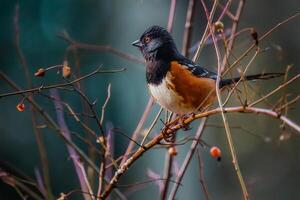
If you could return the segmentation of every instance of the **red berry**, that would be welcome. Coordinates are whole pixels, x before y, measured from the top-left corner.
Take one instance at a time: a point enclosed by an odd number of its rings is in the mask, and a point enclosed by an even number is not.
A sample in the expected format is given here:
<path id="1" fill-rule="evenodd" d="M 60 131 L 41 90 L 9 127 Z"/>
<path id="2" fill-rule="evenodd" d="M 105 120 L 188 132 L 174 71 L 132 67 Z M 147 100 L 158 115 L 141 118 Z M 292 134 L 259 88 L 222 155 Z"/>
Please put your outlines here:
<path id="1" fill-rule="evenodd" d="M 25 109 L 25 104 L 21 103 L 19 103 L 19 105 L 18 103 L 16 107 L 19 112 L 23 112 Z"/>
<path id="2" fill-rule="evenodd" d="M 211 156 L 218 159 L 219 161 L 221 157 L 221 151 L 218 147 L 214 146 L 212 148 L 211 146 L 210 152 Z"/>

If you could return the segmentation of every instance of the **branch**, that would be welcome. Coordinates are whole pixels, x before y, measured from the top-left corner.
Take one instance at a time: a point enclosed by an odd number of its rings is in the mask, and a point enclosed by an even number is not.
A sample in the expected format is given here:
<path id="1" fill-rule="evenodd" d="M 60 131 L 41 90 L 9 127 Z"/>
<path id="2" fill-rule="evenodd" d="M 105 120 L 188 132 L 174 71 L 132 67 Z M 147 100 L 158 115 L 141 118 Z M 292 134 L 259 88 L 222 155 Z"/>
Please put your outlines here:
<path id="1" fill-rule="evenodd" d="M 74 166 L 81 186 L 81 190 L 84 192 L 87 192 L 91 194 L 91 196 L 86 194 L 84 194 L 84 199 L 88 200 L 90 199 L 94 199 L 93 196 L 93 192 L 87 178 L 86 172 L 82 163 L 79 156 L 72 146 L 67 145 L 67 148 L 70 156 L 73 161 Z M 63 110 L 63 106 L 60 102 L 60 97 L 58 92 L 57 89 L 52 89 L 51 91 L 50 89 L 50 94 L 56 99 L 59 101 L 54 101 L 54 104 L 57 117 L 57 121 L 62 133 L 65 137 L 66 138 L 71 141 L 71 136 L 68 128 L 64 118 Z"/>
<path id="2" fill-rule="evenodd" d="M 49 127 L 54 129 L 55 133 L 56 133 L 63 139 L 65 143 L 73 147 L 74 149 L 81 158 L 83 160 L 87 162 L 91 167 L 94 170 L 98 173 L 98 169 L 97 167 L 89 158 L 78 146 L 63 135 L 61 130 L 59 127 L 51 117 L 48 113 L 43 110 L 42 107 L 33 100 L 29 98 L 23 93 L 21 93 L 24 97 L 33 107 L 45 120 L 49 126 Z M 1 71 L 0 72 L 0 78 L 6 82 L 14 89 L 18 91 L 19 91 L 22 89 L 17 85 L 10 79 Z M 115 190 L 115 192 L 118 196 L 121 199 L 125 200 L 126 198 L 119 190 Z"/>
<path id="3" fill-rule="evenodd" d="M 144 144 L 144 148 L 140 148 L 129 158 L 123 163 L 115 173 L 114 176 L 109 183 L 104 191 L 101 196 L 102 199 L 105 199 L 116 185 L 123 174 L 128 170 L 131 165 L 147 151 L 153 147 L 161 142 L 164 138 L 165 134 L 169 135 L 175 132 L 184 127 L 183 126 L 192 122 L 197 119 L 221 113 L 222 111 L 226 113 L 252 113 L 263 114 L 283 121 L 289 126 L 294 129 L 300 134 L 300 126 L 295 123 L 286 117 L 275 112 L 271 110 L 260 108 L 252 107 L 238 106 L 236 107 L 229 107 L 221 109 L 222 108 L 216 108 L 190 117 L 183 121 L 183 123 L 175 125 L 164 132 L 162 132 L 145 145 Z"/>
<path id="4" fill-rule="evenodd" d="M 58 84 L 51 85 L 45 86 L 41 85 L 40 87 L 24 90 L 17 91 L 4 94 L 0 94 L 0 98 L 21 94 L 37 92 L 42 92 L 40 91 L 48 90 L 54 88 L 58 88 L 72 85 L 83 80 L 88 78 L 96 74 L 101 73 L 113 73 L 122 72 L 126 70 L 126 68 L 124 68 L 113 70 L 100 70 L 100 66 L 99 68 L 92 72 L 88 74 L 74 80 L 70 82 Z M 1 73 L 3 74 L 4 73 L 0 71 L 0 73 Z"/>
<path id="5" fill-rule="evenodd" d="M 232 24 L 231 30 L 231 34 L 229 38 L 229 42 L 226 46 L 226 52 L 222 62 L 221 68 L 221 72 L 223 72 L 227 64 L 228 58 L 233 47 L 233 46 L 235 39 L 235 35 L 237 31 L 239 20 L 240 19 L 243 8 L 244 8 L 245 0 L 240 0 L 239 3 L 235 16 L 235 19 Z"/>
<path id="6" fill-rule="evenodd" d="M 200 152 L 197 148 L 197 154 L 199 169 L 200 182 L 203 192 L 204 192 L 205 200 L 209 200 L 209 195 L 208 190 L 205 183 L 204 178 L 203 167 L 203 163 L 200 153 Z"/>
<path id="7" fill-rule="evenodd" d="M 69 43 L 69 45 L 67 49 L 67 52 L 71 50 L 81 49 L 85 50 L 96 51 L 104 51 L 109 52 L 118 56 L 124 59 L 141 64 L 143 64 L 145 63 L 142 59 L 121 51 L 109 45 L 99 45 L 89 44 L 78 42 L 72 39 L 68 34 L 68 33 L 65 31 L 58 35 L 60 37 Z"/>
<path id="8" fill-rule="evenodd" d="M 190 44 L 191 41 L 192 27 L 193 20 L 195 8 L 195 0 L 189 0 L 188 8 L 186 17 L 185 28 L 184 32 L 183 41 L 182 54 L 187 57 L 188 57 L 188 51 Z"/>
<path id="9" fill-rule="evenodd" d="M 32 107 L 31 105 L 30 107 L 30 112 L 32 124 L 33 131 L 36 139 L 40 160 L 41 167 L 44 181 L 44 183 L 41 182 L 44 186 L 46 188 L 45 197 L 50 200 L 54 199 L 52 192 L 49 174 L 48 160 L 47 155 L 46 149 L 44 144 L 43 139 L 41 132 L 37 127 L 37 118 L 36 113 Z M 30 89 L 32 86 L 32 81 L 30 77 L 29 70 L 25 55 L 24 54 L 21 48 L 20 43 L 20 37 L 19 16 L 19 5 L 18 3 L 15 7 L 14 20 L 14 40 L 17 53 L 20 63 L 24 71 L 25 77 L 26 83 L 27 81 L 27 85 Z M 30 97 L 33 101 L 33 96 L 29 96 Z"/>
<path id="10" fill-rule="evenodd" d="M 173 200 L 175 197 L 176 193 L 178 189 L 179 184 L 180 184 L 185 173 L 189 164 L 198 144 L 203 133 L 206 121 L 207 118 L 203 118 L 200 125 L 199 126 L 195 136 L 195 139 L 192 143 L 190 147 L 190 149 L 185 158 L 175 181 L 176 183 L 173 187 L 170 194 L 169 199 L 169 200 Z"/>

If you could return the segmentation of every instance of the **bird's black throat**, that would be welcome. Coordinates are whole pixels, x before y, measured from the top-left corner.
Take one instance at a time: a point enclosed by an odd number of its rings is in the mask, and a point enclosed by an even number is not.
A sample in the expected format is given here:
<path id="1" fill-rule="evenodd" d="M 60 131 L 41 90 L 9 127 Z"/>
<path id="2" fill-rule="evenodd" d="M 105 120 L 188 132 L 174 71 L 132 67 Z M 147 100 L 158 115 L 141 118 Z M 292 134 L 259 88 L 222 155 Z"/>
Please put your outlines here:
<path id="1" fill-rule="evenodd" d="M 159 85 L 165 77 L 170 68 L 170 65 L 171 61 L 178 60 L 182 57 L 178 51 L 177 51 L 176 47 L 172 46 L 171 48 L 160 48 L 153 52 L 147 52 L 144 56 L 145 60 L 146 58 L 146 79 L 148 84 Z"/>
<path id="2" fill-rule="evenodd" d="M 151 61 L 146 61 L 146 79 L 148 84 L 157 85 L 159 85 L 165 77 L 170 67 L 170 63 L 163 60 L 153 60 Z"/>

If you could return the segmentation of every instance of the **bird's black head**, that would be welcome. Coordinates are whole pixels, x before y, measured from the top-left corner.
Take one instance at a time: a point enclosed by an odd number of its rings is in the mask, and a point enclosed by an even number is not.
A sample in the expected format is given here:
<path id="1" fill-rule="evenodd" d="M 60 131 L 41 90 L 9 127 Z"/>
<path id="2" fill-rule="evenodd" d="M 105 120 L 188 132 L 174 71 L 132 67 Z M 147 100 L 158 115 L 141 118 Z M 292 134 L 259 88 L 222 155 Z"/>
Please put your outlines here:
<path id="1" fill-rule="evenodd" d="M 175 44 L 172 37 L 168 31 L 163 28 L 159 26 L 151 26 L 141 35 L 140 39 L 139 39 L 132 43 L 132 45 L 138 47 L 147 61 L 152 60 L 158 60 L 162 59 L 167 60 L 165 59 L 171 60 L 173 59 L 179 54 Z"/>

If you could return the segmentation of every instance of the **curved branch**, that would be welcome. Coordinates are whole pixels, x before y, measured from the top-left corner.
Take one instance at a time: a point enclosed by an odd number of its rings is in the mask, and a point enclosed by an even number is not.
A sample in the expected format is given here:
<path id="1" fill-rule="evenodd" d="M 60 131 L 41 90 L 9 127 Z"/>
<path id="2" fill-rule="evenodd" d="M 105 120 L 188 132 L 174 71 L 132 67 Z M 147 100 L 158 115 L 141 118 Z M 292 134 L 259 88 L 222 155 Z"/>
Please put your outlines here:
<path id="1" fill-rule="evenodd" d="M 294 129 L 300 134 L 300 126 L 295 123 L 291 120 L 284 116 L 279 114 L 274 111 L 267 109 L 262 108 L 252 107 L 237 106 L 237 107 L 218 108 L 207 111 L 188 118 L 182 123 L 174 126 L 170 128 L 164 133 L 162 132 L 145 145 L 144 148 L 140 148 L 129 158 L 123 163 L 115 173 L 114 177 L 111 180 L 102 194 L 100 199 L 105 199 L 109 195 L 113 188 L 115 188 L 118 182 L 121 177 L 135 161 L 143 155 L 143 154 L 154 146 L 160 143 L 163 139 L 165 134 L 171 134 L 182 128 L 183 128 L 183 124 L 189 124 L 195 120 L 201 118 L 206 117 L 223 112 L 228 113 L 238 113 L 236 112 L 245 113 L 255 113 L 267 115 L 281 120 L 285 122 L 289 126 Z"/>

